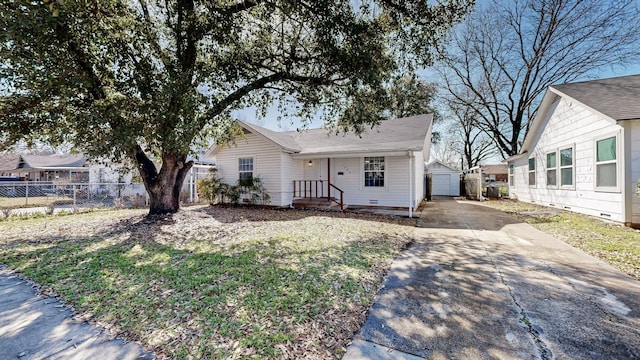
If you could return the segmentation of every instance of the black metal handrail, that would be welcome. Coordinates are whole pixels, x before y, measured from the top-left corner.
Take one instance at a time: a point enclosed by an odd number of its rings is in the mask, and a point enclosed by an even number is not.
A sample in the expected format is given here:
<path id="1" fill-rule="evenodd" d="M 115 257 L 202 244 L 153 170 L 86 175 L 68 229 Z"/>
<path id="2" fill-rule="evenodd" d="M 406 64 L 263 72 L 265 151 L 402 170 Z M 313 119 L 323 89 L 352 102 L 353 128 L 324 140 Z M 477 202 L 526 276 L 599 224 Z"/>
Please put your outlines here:
<path id="1" fill-rule="evenodd" d="M 325 189 L 323 180 L 293 180 L 293 186 L 294 198 L 325 198 L 324 189 Z"/>
<path id="2" fill-rule="evenodd" d="M 343 199 L 344 195 L 344 191 L 340 189 L 333 184 L 330 184 L 330 187 L 338 191 L 340 195 L 339 198 L 339 202 L 335 199 L 337 198 L 330 197 L 331 200 L 335 202 L 339 205 L 341 210 L 344 210 L 344 203 Z"/>

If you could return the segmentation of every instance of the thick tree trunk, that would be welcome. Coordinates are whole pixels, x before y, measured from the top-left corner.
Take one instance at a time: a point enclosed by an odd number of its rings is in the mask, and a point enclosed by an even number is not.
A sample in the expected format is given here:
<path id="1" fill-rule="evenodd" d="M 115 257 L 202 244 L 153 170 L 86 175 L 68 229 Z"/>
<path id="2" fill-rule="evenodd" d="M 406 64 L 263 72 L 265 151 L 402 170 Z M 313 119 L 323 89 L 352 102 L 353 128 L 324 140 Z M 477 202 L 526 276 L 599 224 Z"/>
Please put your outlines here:
<path id="1" fill-rule="evenodd" d="M 150 204 L 149 215 L 174 213 L 178 211 L 180 206 L 180 195 L 185 178 L 194 163 L 192 161 L 186 162 L 186 154 L 166 153 L 162 153 L 162 165 L 159 172 L 152 160 L 149 160 L 142 150 L 138 149 L 135 156 L 139 171 L 144 183 L 150 199 Z"/>

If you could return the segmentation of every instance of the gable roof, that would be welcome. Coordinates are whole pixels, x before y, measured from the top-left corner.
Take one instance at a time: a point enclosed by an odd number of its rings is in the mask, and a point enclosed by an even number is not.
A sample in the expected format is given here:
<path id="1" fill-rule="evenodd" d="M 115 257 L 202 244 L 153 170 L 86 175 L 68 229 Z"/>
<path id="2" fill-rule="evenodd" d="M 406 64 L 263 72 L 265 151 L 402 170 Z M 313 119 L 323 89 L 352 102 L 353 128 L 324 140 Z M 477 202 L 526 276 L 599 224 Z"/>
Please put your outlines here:
<path id="1" fill-rule="evenodd" d="M 555 85 L 550 86 L 545 94 L 529 130 L 523 142 L 522 148 L 518 154 L 504 160 L 506 162 L 524 157 L 529 152 L 535 141 L 544 129 L 546 116 L 555 101 L 560 97 L 567 97 L 576 101 L 613 122 L 627 120 L 640 119 L 640 74 L 627 76 Z"/>
<path id="2" fill-rule="evenodd" d="M 16 154 L 3 154 L 1 155 L 0 156 L 0 171 L 8 171 L 17 169 L 19 165 L 21 160 L 20 155 Z"/>
<path id="3" fill-rule="evenodd" d="M 436 160 L 432 161 L 425 165 L 427 170 L 431 167 L 436 164 L 438 164 L 443 167 L 450 169 L 451 171 L 460 172 L 462 171 L 460 170 L 448 165 L 445 163 L 439 160 Z"/>
<path id="4" fill-rule="evenodd" d="M 291 135 L 290 133 L 284 132 L 278 132 L 267 129 L 254 124 L 242 121 L 237 122 L 244 128 L 255 134 L 257 134 L 278 145 L 287 151 L 292 152 L 298 152 L 302 149 L 299 145 Z"/>
<path id="5" fill-rule="evenodd" d="M 307 129 L 299 131 L 276 132 L 259 126 L 241 121 L 237 121 L 243 128 L 262 137 L 280 147 L 285 151 L 296 154 L 309 156 L 327 154 L 378 152 L 415 151 L 421 151 L 430 133 L 431 124 L 433 120 L 433 114 L 429 114 L 384 121 L 378 127 L 368 128 L 359 135 L 352 132 L 344 134 L 337 134 L 333 131 L 326 129 Z M 220 150 L 220 146 L 215 145 L 209 153 L 213 155 Z"/>
<path id="6" fill-rule="evenodd" d="M 0 156 L 0 171 L 22 170 L 37 169 L 63 169 L 83 167 L 87 161 L 85 157 L 81 155 L 74 155 L 68 154 L 60 155 L 56 154 L 46 155 L 29 155 L 8 154 Z"/>
<path id="7" fill-rule="evenodd" d="M 570 97 L 595 110 L 609 117 L 614 120 L 621 120 L 640 119 L 640 81 L 640 75 L 627 76 L 572 83 L 551 86 L 556 92 Z"/>

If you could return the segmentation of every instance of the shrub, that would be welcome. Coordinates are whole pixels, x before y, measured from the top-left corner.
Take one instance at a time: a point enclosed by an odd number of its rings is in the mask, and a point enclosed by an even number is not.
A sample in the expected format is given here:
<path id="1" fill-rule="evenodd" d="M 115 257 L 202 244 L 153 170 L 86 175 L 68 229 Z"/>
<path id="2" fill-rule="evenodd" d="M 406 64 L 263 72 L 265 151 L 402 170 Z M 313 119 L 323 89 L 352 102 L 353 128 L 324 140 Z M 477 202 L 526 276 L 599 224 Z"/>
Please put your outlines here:
<path id="1" fill-rule="evenodd" d="M 13 209 L 11 208 L 2 208 L 0 210 L 4 218 L 9 218 L 11 215 L 13 211 Z"/>
<path id="2" fill-rule="evenodd" d="M 224 204 L 228 201 L 232 204 L 237 205 L 244 202 L 254 205 L 264 205 L 270 203 L 270 197 L 263 183 L 259 177 L 254 177 L 239 179 L 234 186 L 224 183 L 217 175 L 217 169 L 210 169 L 211 178 L 200 179 L 196 182 L 199 195 L 211 204 L 219 203 Z"/>
<path id="3" fill-rule="evenodd" d="M 221 203 L 224 204 L 228 198 L 234 204 L 235 194 L 232 194 L 232 188 L 230 185 L 223 183 L 221 179 L 217 175 L 217 169 L 213 168 L 209 170 L 211 178 L 199 179 L 196 184 L 199 195 L 211 204 Z"/>
<path id="4" fill-rule="evenodd" d="M 270 197 L 260 177 L 249 177 L 238 181 L 233 187 L 234 199 L 233 203 L 236 204 L 241 200 L 247 200 L 248 203 L 254 205 L 267 205 L 270 201 Z"/>

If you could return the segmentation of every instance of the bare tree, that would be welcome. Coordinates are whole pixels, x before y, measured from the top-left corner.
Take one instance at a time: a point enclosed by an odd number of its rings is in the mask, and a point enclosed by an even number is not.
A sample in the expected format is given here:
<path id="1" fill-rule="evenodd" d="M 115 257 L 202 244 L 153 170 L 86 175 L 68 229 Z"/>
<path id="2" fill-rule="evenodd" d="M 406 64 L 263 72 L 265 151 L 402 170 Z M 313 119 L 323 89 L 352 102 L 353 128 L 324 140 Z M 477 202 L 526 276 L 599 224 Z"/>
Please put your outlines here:
<path id="1" fill-rule="evenodd" d="M 595 0 L 522 0 L 506 1 L 494 0 L 489 5 L 477 8 L 474 12 L 452 37 L 448 47 L 440 53 L 440 69 L 444 85 L 451 96 L 461 104 L 465 104 L 466 94 L 470 91 L 477 100 L 469 105 L 478 115 L 477 126 L 491 137 L 503 157 L 517 154 L 522 139 L 528 130 L 534 116 L 542 94 L 549 85 L 574 81 L 580 78 L 591 77 L 606 67 L 621 66 L 636 61 L 640 52 L 640 22 L 635 21 L 639 14 L 636 0 L 607 1 Z"/>
<path id="2" fill-rule="evenodd" d="M 477 124 L 477 120 L 481 117 L 469 104 L 473 102 L 462 103 L 455 101 L 448 101 L 448 112 L 453 120 L 450 133 L 455 135 L 462 160 L 462 170 L 468 169 L 478 165 L 497 154 L 496 145 L 492 140 Z"/>
<path id="3" fill-rule="evenodd" d="M 442 134 L 438 142 L 432 145 L 431 156 L 435 159 L 454 168 L 460 168 L 461 164 L 461 144 L 458 140 L 458 137 L 448 131 L 438 132 Z"/>

